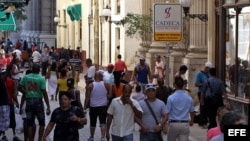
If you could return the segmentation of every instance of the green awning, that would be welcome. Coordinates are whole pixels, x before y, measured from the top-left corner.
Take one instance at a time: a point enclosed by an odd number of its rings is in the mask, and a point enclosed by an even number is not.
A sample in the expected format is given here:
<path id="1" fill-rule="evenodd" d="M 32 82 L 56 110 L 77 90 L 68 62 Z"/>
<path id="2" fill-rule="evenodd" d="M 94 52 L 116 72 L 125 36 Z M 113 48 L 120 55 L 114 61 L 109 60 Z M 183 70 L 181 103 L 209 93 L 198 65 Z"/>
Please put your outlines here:
<path id="1" fill-rule="evenodd" d="M 1 11 L 0 12 L 0 30 L 3 31 L 15 31 L 16 29 L 16 25 L 13 14 L 11 12 L 8 17 L 5 12 Z"/>
<path id="2" fill-rule="evenodd" d="M 69 14 L 70 18 L 72 21 L 76 20 L 77 21 L 81 19 L 81 4 L 75 4 L 77 5 L 72 5 L 67 7 L 67 13 Z"/>

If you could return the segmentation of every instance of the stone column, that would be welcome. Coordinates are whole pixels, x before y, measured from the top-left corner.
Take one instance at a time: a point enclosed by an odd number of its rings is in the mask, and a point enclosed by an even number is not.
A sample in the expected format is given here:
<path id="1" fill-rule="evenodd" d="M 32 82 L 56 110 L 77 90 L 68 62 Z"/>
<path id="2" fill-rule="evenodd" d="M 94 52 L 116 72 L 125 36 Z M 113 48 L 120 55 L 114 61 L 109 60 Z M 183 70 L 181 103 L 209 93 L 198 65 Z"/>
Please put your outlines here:
<path id="1" fill-rule="evenodd" d="M 169 74 L 167 75 L 169 80 L 169 85 L 172 87 L 173 86 L 174 78 L 175 75 L 179 69 L 180 66 L 183 65 L 183 58 L 185 57 L 186 53 L 186 49 L 182 47 L 173 46 L 171 50 L 171 52 L 169 58 Z"/>
<path id="2" fill-rule="evenodd" d="M 208 60 L 212 62 L 215 62 L 215 43 L 216 43 L 215 39 L 216 35 L 215 36 L 216 30 L 215 32 L 216 28 L 215 15 L 216 15 L 215 6 L 215 0 L 209 0 L 208 3 L 208 30 L 209 28 L 208 33 Z"/>
<path id="3" fill-rule="evenodd" d="M 188 87 L 191 91 L 191 94 L 194 98 L 195 103 L 198 101 L 197 96 L 197 87 L 195 87 L 194 82 L 195 77 L 197 72 L 204 66 L 204 64 L 207 60 L 207 47 L 208 49 L 207 42 L 207 22 L 202 21 L 197 18 L 193 19 L 190 19 L 190 37 L 189 35 L 190 41 L 190 47 L 189 45 L 188 53 L 183 60 L 183 63 L 188 66 L 188 70 L 186 74 L 186 78 L 188 79 Z M 193 5 L 190 9 L 190 14 L 207 14 L 207 0 L 194 0 L 194 4 Z"/>

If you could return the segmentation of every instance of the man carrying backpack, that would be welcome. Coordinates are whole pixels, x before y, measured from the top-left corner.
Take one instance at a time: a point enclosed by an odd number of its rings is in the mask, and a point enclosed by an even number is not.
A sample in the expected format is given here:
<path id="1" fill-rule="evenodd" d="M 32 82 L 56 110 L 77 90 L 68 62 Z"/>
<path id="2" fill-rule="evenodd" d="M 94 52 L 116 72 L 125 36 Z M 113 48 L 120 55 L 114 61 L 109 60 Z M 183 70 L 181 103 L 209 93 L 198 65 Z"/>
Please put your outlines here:
<path id="1" fill-rule="evenodd" d="M 151 73 L 149 65 L 146 63 L 145 62 L 145 58 L 144 56 L 140 56 L 140 63 L 137 64 L 134 69 L 131 79 L 131 81 L 136 81 L 134 82 L 141 86 L 142 90 L 142 92 L 143 94 L 145 90 L 145 86 L 149 83 L 150 80 L 151 82 Z"/>
<path id="2" fill-rule="evenodd" d="M 223 96 L 225 98 L 227 102 L 226 106 L 228 106 L 228 98 L 226 92 L 225 86 L 223 82 L 218 78 L 216 78 L 216 70 L 215 68 L 211 68 L 209 71 L 211 76 L 205 81 L 201 90 L 201 95 L 200 99 L 201 105 L 205 105 L 206 108 L 209 121 L 209 124 L 208 129 L 212 128 L 217 126 L 216 121 L 216 117 L 217 111 L 219 107 L 224 106 L 223 100 Z"/>

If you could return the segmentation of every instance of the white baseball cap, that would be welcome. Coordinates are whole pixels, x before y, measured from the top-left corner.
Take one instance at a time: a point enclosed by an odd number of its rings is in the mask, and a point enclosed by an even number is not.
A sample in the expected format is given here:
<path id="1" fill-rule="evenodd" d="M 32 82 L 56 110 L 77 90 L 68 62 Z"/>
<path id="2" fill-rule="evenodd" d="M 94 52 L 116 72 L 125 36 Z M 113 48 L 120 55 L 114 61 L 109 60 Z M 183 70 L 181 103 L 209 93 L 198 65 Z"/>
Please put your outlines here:
<path id="1" fill-rule="evenodd" d="M 140 60 L 145 60 L 145 58 L 142 54 L 140 57 Z"/>
<path id="2" fill-rule="evenodd" d="M 208 62 L 205 63 L 205 67 L 212 68 L 214 67 L 212 63 L 208 61 Z"/>

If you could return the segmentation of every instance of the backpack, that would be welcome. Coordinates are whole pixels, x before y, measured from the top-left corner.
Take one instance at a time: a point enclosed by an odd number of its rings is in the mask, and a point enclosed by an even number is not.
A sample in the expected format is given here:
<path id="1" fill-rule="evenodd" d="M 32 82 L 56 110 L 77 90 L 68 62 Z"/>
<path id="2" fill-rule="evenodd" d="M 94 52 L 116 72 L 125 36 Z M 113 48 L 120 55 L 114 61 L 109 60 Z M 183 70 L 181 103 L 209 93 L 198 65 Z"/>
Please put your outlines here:
<path id="1" fill-rule="evenodd" d="M 220 93 L 216 93 L 215 90 L 214 92 L 209 81 L 209 79 L 207 80 L 208 88 L 206 91 L 205 96 L 205 102 L 210 105 L 217 107 L 223 106 L 224 104 L 223 105 L 223 100 L 221 95 Z"/>

